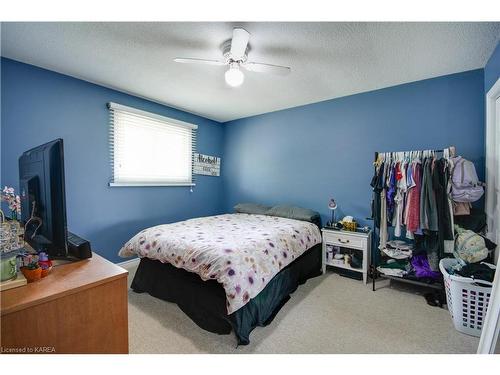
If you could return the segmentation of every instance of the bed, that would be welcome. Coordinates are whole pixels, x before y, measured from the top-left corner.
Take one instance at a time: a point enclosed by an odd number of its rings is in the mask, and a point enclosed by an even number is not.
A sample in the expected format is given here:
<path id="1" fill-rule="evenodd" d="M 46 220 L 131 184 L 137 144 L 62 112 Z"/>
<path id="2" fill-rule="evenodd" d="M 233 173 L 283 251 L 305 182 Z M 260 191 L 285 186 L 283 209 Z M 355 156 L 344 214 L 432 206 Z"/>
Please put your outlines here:
<path id="1" fill-rule="evenodd" d="M 321 274 L 322 258 L 319 215 L 313 211 L 301 211 L 297 208 L 285 210 L 281 208 L 264 214 L 246 213 L 228 214 L 192 219 L 175 223 L 156 226 L 141 231 L 123 246 L 118 255 L 124 257 L 136 255 L 142 258 L 130 287 L 137 293 L 146 292 L 153 296 L 176 304 L 199 326 L 208 331 L 220 334 L 228 334 L 234 332 L 239 345 L 248 345 L 251 331 L 256 327 L 268 325 L 298 286 L 311 278 Z"/>

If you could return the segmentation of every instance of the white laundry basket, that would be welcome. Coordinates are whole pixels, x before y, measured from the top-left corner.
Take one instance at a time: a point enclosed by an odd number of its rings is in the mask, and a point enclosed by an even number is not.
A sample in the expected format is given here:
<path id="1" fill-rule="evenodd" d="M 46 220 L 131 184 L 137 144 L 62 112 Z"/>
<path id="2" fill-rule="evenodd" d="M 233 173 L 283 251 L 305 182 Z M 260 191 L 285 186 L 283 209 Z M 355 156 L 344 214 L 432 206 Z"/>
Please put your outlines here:
<path id="1" fill-rule="evenodd" d="M 447 270 L 458 263 L 458 260 L 451 258 L 445 258 L 440 261 L 439 266 L 444 279 L 447 301 L 447 305 L 456 329 L 461 332 L 478 337 L 481 335 L 481 331 L 486 314 L 490 297 L 492 283 L 482 280 L 477 280 L 456 275 L 450 275 Z M 494 265 L 486 263 L 490 267 L 495 269 Z"/>

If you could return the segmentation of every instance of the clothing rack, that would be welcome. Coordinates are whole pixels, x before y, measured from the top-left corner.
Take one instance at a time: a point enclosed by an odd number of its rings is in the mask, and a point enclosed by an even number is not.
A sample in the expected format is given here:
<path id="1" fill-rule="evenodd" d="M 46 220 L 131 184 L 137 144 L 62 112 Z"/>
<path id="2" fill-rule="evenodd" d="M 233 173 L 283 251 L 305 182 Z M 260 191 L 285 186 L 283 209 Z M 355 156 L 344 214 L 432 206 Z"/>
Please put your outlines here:
<path id="1" fill-rule="evenodd" d="M 417 153 L 423 154 L 427 152 L 432 153 L 444 153 L 448 152 L 449 156 L 450 157 L 454 157 L 456 154 L 456 150 L 455 146 L 449 146 L 449 147 L 441 149 L 419 150 L 406 151 L 388 152 L 375 152 L 375 156 L 374 160 L 377 161 L 379 154 L 389 154 L 394 155 L 401 154 L 405 154 L 409 155 Z"/>
<path id="2" fill-rule="evenodd" d="M 376 289 L 375 285 L 378 278 L 387 279 L 437 290 L 444 296 L 444 285 L 439 282 L 430 283 L 401 277 L 381 274 L 377 269 L 379 261 L 379 254 L 381 254 L 381 250 L 379 248 L 379 244 L 380 228 L 377 228 L 374 224 L 372 240 L 372 252 L 377 252 L 376 256 L 372 253 L 370 269 L 371 269 L 372 285 L 372 290 L 375 291 Z M 445 157 L 450 158 L 456 156 L 456 149 L 454 146 L 450 146 L 442 149 L 415 150 L 409 151 L 387 152 L 375 152 L 374 159 L 374 166 L 379 159 L 379 155 L 384 155 L 384 160 L 388 156 L 393 160 L 400 158 L 418 156 L 418 157 L 433 156 L 437 153 L 443 153 Z"/>

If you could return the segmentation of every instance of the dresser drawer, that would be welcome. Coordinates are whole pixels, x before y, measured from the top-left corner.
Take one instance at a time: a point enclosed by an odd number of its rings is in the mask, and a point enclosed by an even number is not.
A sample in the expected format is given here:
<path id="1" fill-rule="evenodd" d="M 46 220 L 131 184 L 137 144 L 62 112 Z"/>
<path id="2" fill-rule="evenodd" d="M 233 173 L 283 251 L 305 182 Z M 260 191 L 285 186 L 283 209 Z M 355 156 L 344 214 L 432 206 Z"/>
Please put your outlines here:
<path id="1" fill-rule="evenodd" d="M 340 246 L 350 248 L 359 249 L 363 250 L 367 248 L 367 238 L 363 237 L 341 233 L 329 232 L 323 232 L 323 240 L 328 244 Z"/>

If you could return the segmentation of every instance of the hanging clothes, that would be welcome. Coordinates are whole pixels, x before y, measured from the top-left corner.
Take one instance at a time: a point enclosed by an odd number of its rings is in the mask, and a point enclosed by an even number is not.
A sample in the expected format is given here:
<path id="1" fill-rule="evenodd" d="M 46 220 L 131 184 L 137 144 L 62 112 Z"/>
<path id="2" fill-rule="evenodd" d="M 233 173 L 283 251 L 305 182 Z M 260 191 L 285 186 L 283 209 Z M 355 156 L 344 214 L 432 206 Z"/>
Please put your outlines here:
<path id="1" fill-rule="evenodd" d="M 405 200 L 407 188 L 406 172 L 407 164 L 405 160 L 404 160 L 397 163 L 395 168 L 396 176 L 396 188 L 397 188 L 394 200 L 395 200 L 395 209 L 392 224 L 394 227 L 394 234 L 397 238 L 401 236 L 401 228 L 404 222 L 403 218 L 403 214 L 405 206 Z"/>
<path id="2" fill-rule="evenodd" d="M 445 149 L 445 158 L 447 162 L 448 174 L 448 179 L 446 183 L 446 192 L 448 203 L 448 209 L 452 231 L 453 237 L 451 240 L 444 239 L 444 252 L 448 254 L 452 254 L 454 250 L 454 224 L 453 206 L 453 202 L 451 194 L 452 186 L 452 174 L 454 166 L 453 159 L 450 158 L 449 151 Z"/>
<path id="3" fill-rule="evenodd" d="M 445 257 L 445 240 L 450 241 L 454 239 L 454 232 L 452 224 L 452 219 L 450 213 L 448 195 L 447 190 L 449 178 L 449 171 L 447 161 L 444 159 L 440 159 L 434 162 L 434 169 L 432 172 L 432 179 L 437 211 L 438 237 L 438 252 L 439 258 Z"/>
<path id="4" fill-rule="evenodd" d="M 375 165 L 375 171 L 374 175 L 370 184 L 373 188 L 372 209 L 372 218 L 374 219 L 374 223 L 377 228 L 380 228 L 381 214 L 381 193 L 384 188 L 384 162 L 379 160 L 374 163 Z"/>
<path id="5" fill-rule="evenodd" d="M 432 275 L 439 271 L 439 260 L 448 253 L 452 253 L 454 248 L 454 220 L 453 216 L 454 204 L 451 198 L 451 180 L 453 168 L 453 160 L 446 148 L 442 158 L 436 158 L 434 151 L 422 151 L 378 154 L 375 164 L 375 170 L 371 183 L 373 189 L 372 208 L 372 216 L 380 234 L 379 248 L 387 257 L 398 258 L 397 254 L 389 245 L 389 226 L 394 226 L 393 237 L 400 237 L 405 236 L 416 244 L 415 252 L 409 257 L 420 256 L 416 258 L 415 264 L 428 271 L 426 277 L 432 279 Z M 416 272 L 423 277 L 427 272 Z"/>
<path id="6" fill-rule="evenodd" d="M 388 236 L 387 229 L 387 217 L 386 194 L 386 175 L 388 168 L 388 164 L 383 159 L 382 155 L 379 155 L 377 160 L 375 162 L 375 172 L 372 178 L 371 185 L 373 189 L 372 208 L 372 216 L 375 226 L 380 230 L 380 248 L 382 249 L 387 241 Z"/>
<path id="7" fill-rule="evenodd" d="M 434 157 L 425 158 L 423 169 L 423 175 L 420 200 L 420 227 L 425 230 L 438 231 L 438 222 L 436 201 L 433 187 L 432 174 L 434 166 Z"/>
<path id="8" fill-rule="evenodd" d="M 386 185 L 387 175 L 389 174 L 391 167 L 389 162 L 384 163 L 384 167 L 382 176 L 382 180 L 384 181 L 383 189 L 380 193 L 381 205 L 381 211 L 380 234 L 380 243 L 379 248 L 381 249 L 385 248 L 388 237 L 388 218 L 387 195 L 387 190 Z"/>
<path id="9" fill-rule="evenodd" d="M 396 184 L 396 177 L 395 164 L 393 161 L 390 165 L 388 172 L 387 187 L 386 200 L 387 198 L 387 218 L 391 223 L 394 213 L 395 206 Z"/>
<path id="10" fill-rule="evenodd" d="M 407 200 L 405 221 L 407 228 L 407 232 L 413 233 L 417 231 L 420 226 L 420 197 L 422 173 L 420 159 L 415 159 L 410 166 L 411 170 L 411 185 L 408 190 L 408 195 Z"/>

